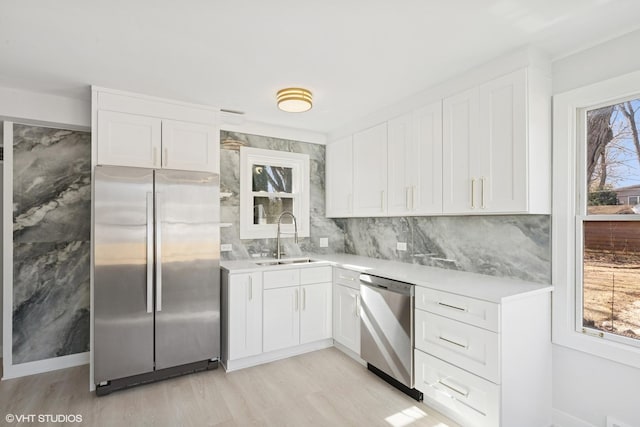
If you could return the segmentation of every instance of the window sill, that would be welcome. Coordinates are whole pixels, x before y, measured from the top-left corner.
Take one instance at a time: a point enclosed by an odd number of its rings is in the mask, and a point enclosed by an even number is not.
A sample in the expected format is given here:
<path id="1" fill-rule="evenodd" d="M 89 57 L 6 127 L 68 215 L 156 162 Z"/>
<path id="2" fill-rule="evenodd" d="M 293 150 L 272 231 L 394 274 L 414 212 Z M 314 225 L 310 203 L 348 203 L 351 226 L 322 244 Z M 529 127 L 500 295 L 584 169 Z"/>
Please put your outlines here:
<path id="1" fill-rule="evenodd" d="M 635 368 L 640 369 L 640 348 L 635 347 L 625 344 L 612 341 L 602 338 L 592 336 L 575 331 L 559 331 L 557 326 L 554 326 L 552 343 L 554 344 L 580 351 L 591 355 L 619 363 Z"/>

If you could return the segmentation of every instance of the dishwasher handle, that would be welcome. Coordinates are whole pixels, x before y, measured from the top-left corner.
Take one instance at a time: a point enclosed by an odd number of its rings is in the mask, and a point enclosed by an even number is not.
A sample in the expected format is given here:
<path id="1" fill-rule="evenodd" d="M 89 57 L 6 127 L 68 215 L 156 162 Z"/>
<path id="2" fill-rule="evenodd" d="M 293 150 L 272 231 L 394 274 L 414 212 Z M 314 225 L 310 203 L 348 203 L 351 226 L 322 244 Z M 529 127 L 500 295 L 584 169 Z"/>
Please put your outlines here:
<path id="1" fill-rule="evenodd" d="M 366 274 L 360 274 L 360 282 L 361 286 L 368 286 L 374 288 L 379 288 L 384 289 L 390 292 L 397 293 L 409 296 L 414 296 L 414 286 L 413 284 L 397 281 L 382 277 Z"/>

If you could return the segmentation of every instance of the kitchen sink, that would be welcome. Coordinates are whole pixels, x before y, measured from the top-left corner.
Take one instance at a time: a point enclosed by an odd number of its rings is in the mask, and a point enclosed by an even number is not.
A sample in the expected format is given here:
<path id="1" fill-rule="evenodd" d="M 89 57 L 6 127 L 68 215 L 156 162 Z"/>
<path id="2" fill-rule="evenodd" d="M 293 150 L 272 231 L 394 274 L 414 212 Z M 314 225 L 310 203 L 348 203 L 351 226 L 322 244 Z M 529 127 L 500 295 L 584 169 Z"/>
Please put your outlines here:
<path id="1" fill-rule="evenodd" d="M 277 260 L 273 259 L 269 260 L 255 262 L 255 264 L 262 266 L 288 265 L 293 264 L 305 264 L 309 263 L 320 262 L 320 261 L 305 257 L 306 258 L 288 258 Z"/>

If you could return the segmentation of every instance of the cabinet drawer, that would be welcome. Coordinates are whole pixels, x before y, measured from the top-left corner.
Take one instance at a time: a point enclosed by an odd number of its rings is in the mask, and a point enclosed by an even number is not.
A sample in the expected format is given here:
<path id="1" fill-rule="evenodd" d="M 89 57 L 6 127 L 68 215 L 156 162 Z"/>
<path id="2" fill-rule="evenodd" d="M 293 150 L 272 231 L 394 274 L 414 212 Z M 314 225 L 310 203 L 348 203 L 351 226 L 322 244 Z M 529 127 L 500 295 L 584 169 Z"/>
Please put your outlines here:
<path id="1" fill-rule="evenodd" d="M 324 266 L 322 267 L 302 268 L 300 271 L 300 284 L 326 283 L 332 281 L 332 266 Z"/>
<path id="2" fill-rule="evenodd" d="M 500 383 L 499 360 L 499 335 L 495 333 L 460 322 L 420 310 L 415 310 L 415 347 L 459 367 L 496 383 Z"/>
<path id="3" fill-rule="evenodd" d="M 334 268 L 333 279 L 335 283 L 349 287 L 355 289 L 359 289 L 359 280 L 360 272 L 355 271 L 336 267 Z"/>
<path id="4" fill-rule="evenodd" d="M 455 412 L 470 425 L 484 427 L 495 427 L 499 425 L 500 390 L 499 386 L 456 367 L 434 357 L 428 355 L 419 350 L 414 350 L 415 366 L 415 388 L 423 392 L 428 397 Z"/>
<path id="5" fill-rule="evenodd" d="M 284 287 L 297 286 L 300 284 L 300 269 L 286 269 L 288 270 L 283 270 L 265 271 L 263 274 L 263 289 L 271 289 Z"/>
<path id="6" fill-rule="evenodd" d="M 476 326 L 494 331 L 499 332 L 499 304 L 484 301 L 449 293 L 416 286 L 415 295 L 415 307 L 424 310 Z"/>

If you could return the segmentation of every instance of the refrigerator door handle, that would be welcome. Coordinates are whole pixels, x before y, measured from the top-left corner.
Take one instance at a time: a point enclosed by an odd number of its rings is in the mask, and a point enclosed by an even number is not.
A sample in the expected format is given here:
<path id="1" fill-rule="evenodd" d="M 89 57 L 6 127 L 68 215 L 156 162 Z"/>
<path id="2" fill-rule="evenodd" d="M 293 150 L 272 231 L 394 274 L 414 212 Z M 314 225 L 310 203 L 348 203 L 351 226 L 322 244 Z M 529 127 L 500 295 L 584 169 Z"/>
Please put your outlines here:
<path id="1" fill-rule="evenodd" d="M 155 276 L 156 286 L 156 311 L 160 312 L 162 309 L 162 254 L 161 249 L 162 245 L 161 224 L 161 213 L 162 193 L 156 191 L 155 203 L 156 207 L 155 212 L 156 241 L 155 248 L 155 264 L 156 272 Z"/>
<path id="2" fill-rule="evenodd" d="M 146 295 L 146 309 L 147 313 L 152 313 L 153 309 L 153 259 L 154 245 L 153 238 L 154 232 L 153 223 L 154 201 L 152 192 L 147 192 L 147 210 L 146 221 L 147 219 L 146 230 L 147 234 L 146 239 L 147 246 L 146 250 L 147 260 L 147 266 Z"/>

